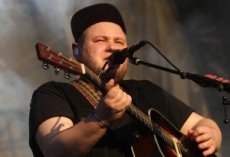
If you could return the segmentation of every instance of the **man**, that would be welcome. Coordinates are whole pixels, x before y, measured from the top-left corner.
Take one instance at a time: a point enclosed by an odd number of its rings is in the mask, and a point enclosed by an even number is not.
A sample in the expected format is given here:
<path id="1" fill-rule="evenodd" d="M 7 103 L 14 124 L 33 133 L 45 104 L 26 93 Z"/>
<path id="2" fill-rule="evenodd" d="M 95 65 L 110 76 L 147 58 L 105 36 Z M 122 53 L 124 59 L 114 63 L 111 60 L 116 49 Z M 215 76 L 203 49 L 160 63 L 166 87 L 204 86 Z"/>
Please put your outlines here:
<path id="1" fill-rule="evenodd" d="M 207 156 L 214 153 L 220 148 L 221 142 L 221 133 L 216 123 L 197 114 L 190 108 L 157 86 L 148 81 L 122 80 L 127 70 L 127 60 L 106 76 L 106 81 L 104 87 L 107 92 L 101 93 L 96 85 L 90 82 L 90 79 L 83 77 L 75 82 L 71 83 L 66 83 L 50 82 L 43 85 L 34 92 L 31 103 L 30 118 L 30 145 L 35 157 L 57 157 L 61 156 L 78 157 L 76 156 L 125 157 L 132 156 L 131 144 L 138 139 L 133 138 L 139 136 L 144 136 L 147 132 L 140 122 L 125 112 L 132 102 L 146 114 L 149 108 L 153 108 L 157 110 L 167 117 L 182 133 L 186 135 L 193 141 L 197 142 L 197 147 L 201 150 L 203 155 Z M 76 60 L 83 63 L 96 74 L 99 74 L 102 69 L 107 70 L 111 67 L 110 62 L 111 53 L 116 50 L 127 48 L 126 29 L 123 20 L 118 10 L 112 5 L 103 3 L 90 6 L 82 9 L 74 14 L 71 23 L 72 30 L 75 41 L 73 45 L 73 50 Z M 95 100 L 94 95 L 100 96 L 100 100 L 95 104 L 87 100 Z M 86 89 L 85 93 L 78 88 L 81 82 L 80 88 Z"/>

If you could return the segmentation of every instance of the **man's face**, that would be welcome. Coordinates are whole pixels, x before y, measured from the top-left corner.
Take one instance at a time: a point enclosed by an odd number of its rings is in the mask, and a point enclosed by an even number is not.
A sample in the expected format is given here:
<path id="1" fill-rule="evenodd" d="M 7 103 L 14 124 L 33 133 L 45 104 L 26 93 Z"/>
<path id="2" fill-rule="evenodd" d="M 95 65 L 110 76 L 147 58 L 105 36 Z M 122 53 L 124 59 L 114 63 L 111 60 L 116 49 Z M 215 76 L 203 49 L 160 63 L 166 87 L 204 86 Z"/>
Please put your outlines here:
<path id="1" fill-rule="evenodd" d="M 82 40 L 79 44 L 79 50 L 80 54 L 78 58 L 77 59 L 81 62 L 83 63 L 94 72 L 97 74 L 99 73 L 105 63 L 109 61 L 109 58 L 114 50 L 117 50 L 122 49 L 127 47 L 127 42 L 125 33 L 124 33 L 119 25 L 109 22 L 101 22 L 95 24 L 91 26 L 85 30 L 82 36 Z M 126 72 L 128 63 L 127 60 L 122 64 L 121 64 L 117 70 L 115 75 L 113 77 L 116 79 L 114 80 L 118 80 L 122 79 Z M 108 67 L 107 65 L 106 70 Z"/>

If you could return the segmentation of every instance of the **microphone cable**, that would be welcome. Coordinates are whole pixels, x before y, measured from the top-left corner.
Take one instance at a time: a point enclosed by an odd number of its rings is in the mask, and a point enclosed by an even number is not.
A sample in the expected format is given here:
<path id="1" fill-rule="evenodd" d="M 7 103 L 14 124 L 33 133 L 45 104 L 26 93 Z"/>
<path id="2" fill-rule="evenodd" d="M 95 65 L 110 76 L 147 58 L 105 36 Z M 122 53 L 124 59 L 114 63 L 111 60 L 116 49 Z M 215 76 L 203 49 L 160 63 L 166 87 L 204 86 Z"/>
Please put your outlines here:
<path id="1" fill-rule="evenodd" d="M 179 68 L 170 61 L 159 49 L 150 42 L 148 41 L 144 41 L 153 48 L 154 48 L 157 53 L 162 57 L 164 58 L 162 59 L 165 59 L 173 68 L 179 72 L 182 72 Z"/>

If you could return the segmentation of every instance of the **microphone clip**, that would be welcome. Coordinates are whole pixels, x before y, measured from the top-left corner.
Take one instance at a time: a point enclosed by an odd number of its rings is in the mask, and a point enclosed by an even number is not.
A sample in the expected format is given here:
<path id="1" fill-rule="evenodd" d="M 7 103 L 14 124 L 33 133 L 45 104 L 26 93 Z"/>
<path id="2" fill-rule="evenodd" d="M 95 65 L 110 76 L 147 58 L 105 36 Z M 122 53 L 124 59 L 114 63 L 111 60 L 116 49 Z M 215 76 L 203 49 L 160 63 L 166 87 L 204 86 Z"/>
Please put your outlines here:
<path id="1" fill-rule="evenodd" d="M 121 64 L 125 62 L 126 58 L 130 58 L 129 59 L 133 57 L 135 51 L 139 50 L 141 48 L 146 44 L 148 43 L 147 41 L 143 40 L 138 43 L 134 45 L 133 45 L 130 47 L 125 48 L 121 50 L 117 50 L 112 53 L 111 58 L 111 63 L 116 64 Z"/>

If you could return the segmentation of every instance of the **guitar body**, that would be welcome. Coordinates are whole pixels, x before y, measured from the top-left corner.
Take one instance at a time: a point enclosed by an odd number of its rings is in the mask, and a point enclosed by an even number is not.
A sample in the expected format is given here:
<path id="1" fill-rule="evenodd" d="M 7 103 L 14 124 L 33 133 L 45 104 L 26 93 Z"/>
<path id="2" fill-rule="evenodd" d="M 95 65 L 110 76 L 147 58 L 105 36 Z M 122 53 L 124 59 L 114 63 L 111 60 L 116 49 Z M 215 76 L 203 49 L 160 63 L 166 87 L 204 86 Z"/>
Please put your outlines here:
<path id="1" fill-rule="evenodd" d="M 133 157 L 161 157 L 160 153 L 158 149 L 155 140 L 154 142 L 154 137 L 151 133 L 151 135 L 148 135 L 138 140 L 137 142 L 133 143 L 131 148 L 132 150 Z"/>
<path id="2" fill-rule="evenodd" d="M 159 128 L 161 128 L 173 137 L 175 138 L 182 144 L 184 149 L 182 149 L 178 148 L 181 154 L 181 156 L 179 157 L 202 157 L 202 151 L 198 149 L 196 142 L 190 140 L 187 136 L 183 135 L 180 131 L 167 120 L 161 113 L 154 109 L 150 109 L 149 112 L 149 116 L 156 125 L 159 125 Z M 162 138 L 157 137 L 157 136 L 153 134 L 145 137 L 139 140 L 135 143 L 132 146 L 133 156 L 136 157 L 176 157 L 178 156 L 175 150 L 170 146 L 162 140 Z M 208 157 L 217 157 L 215 156 L 217 155 L 213 154 Z"/>

